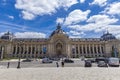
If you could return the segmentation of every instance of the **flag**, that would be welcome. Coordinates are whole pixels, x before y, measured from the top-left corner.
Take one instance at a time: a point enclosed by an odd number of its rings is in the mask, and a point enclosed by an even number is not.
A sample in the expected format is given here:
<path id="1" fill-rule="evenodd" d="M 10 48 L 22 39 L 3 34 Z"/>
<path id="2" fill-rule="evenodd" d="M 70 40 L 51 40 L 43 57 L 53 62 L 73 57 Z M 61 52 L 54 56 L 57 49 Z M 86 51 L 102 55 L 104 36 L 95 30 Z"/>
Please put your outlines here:
<path id="1" fill-rule="evenodd" d="M 45 54 L 47 50 L 47 48 L 45 47 L 43 47 L 43 53 Z"/>

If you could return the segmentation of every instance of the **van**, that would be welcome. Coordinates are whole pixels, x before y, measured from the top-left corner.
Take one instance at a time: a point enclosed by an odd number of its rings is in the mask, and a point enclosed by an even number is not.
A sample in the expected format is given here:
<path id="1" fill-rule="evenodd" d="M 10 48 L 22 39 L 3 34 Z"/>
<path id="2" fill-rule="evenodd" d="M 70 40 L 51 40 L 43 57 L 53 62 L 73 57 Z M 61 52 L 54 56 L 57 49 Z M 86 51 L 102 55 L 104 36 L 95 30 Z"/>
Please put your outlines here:
<path id="1" fill-rule="evenodd" d="M 109 58 L 108 65 L 111 66 L 115 67 L 119 67 L 119 58 Z"/>
<path id="2" fill-rule="evenodd" d="M 42 63 L 52 63 L 53 61 L 48 58 L 43 58 L 42 61 Z"/>

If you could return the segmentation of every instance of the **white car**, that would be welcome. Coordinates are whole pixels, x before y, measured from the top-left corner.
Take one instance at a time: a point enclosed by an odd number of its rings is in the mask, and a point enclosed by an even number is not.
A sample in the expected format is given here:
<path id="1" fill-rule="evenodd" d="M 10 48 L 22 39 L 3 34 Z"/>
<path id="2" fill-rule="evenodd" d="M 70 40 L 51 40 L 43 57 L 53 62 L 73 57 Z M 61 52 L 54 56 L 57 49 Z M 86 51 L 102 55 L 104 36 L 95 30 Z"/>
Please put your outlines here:
<path id="1" fill-rule="evenodd" d="M 48 58 L 43 58 L 42 61 L 42 63 L 52 63 L 53 61 Z"/>
<path id="2" fill-rule="evenodd" d="M 119 67 L 119 58 L 109 58 L 108 63 L 109 66 L 114 66 Z"/>

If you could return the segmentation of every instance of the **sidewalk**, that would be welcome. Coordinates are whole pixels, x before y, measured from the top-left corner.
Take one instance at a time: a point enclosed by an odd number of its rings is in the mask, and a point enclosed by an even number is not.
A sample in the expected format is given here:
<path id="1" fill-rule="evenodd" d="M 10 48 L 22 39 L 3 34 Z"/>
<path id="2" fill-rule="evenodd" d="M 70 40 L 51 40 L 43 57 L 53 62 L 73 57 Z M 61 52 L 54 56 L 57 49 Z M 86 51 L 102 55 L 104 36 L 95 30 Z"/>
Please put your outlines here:
<path id="1" fill-rule="evenodd" d="M 14 68 L 6 69 L 0 69 L 0 80 L 119 80 L 120 78 L 120 68 L 100 68 L 96 67 L 92 68 L 72 67 L 67 68 L 69 67 L 60 68 L 62 67 L 57 68 L 55 67 L 53 68 L 24 68 L 18 69 Z"/>

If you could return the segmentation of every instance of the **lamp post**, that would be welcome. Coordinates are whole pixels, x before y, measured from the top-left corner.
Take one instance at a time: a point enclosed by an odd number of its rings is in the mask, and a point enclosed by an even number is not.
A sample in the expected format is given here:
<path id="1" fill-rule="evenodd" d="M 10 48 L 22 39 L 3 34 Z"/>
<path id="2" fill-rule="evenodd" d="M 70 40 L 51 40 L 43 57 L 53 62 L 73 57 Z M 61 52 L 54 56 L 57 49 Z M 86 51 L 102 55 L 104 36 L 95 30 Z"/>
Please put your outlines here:
<path id="1" fill-rule="evenodd" d="M 3 59 L 3 55 L 2 57 L 3 51 L 3 47 L 1 45 L 0 57 L 1 61 Z"/>
<path id="2" fill-rule="evenodd" d="M 21 50 L 22 50 L 21 46 L 23 42 L 21 40 L 19 43 L 18 41 L 18 45 L 20 48 L 19 53 L 18 64 L 17 69 L 22 68 L 20 67 L 21 55 Z"/>

